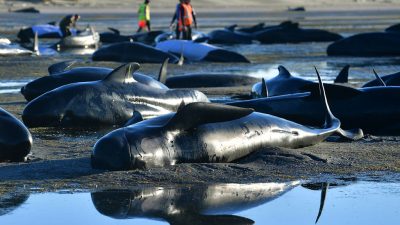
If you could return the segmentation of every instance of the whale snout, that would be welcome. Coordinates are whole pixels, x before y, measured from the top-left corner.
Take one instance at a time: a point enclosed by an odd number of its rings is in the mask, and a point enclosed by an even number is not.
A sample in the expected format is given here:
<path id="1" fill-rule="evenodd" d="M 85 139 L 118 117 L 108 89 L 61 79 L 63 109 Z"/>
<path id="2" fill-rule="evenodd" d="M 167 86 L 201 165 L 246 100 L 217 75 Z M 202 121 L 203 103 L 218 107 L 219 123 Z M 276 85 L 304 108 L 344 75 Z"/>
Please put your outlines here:
<path id="1" fill-rule="evenodd" d="M 52 96 L 44 95 L 35 99 L 29 103 L 25 108 L 22 114 L 22 119 L 25 125 L 31 128 L 36 127 L 49 127 L 53 126 L 54 127 L 59 126 L 63 118 L 65 113 L 65 109 L 67 102 L 58 98 L 52 98 Z"/>
<path id="2" fill-rule="evenodd" d="M 131 155 L 129 143 L 126 138 L 123 129 L 121 129 L 113 132 L 99 140 L 95 145 L 92 153 L 91 160 L 92 167 L 95 169 L 120 170 L 128 170 L 132 168 L 134 158 L 131 157 Z"/>

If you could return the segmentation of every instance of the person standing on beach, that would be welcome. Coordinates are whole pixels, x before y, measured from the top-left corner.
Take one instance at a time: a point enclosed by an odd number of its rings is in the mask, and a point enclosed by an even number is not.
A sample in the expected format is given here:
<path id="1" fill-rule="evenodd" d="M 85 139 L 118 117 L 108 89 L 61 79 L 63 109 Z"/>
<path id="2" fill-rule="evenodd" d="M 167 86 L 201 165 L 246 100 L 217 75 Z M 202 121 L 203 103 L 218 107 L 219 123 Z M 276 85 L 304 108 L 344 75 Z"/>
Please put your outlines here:
<path id="1" fill-rule="evenodd" d="M 60 30 L 62 34 L 63 37 L 66 37 L 72 35 L 71 28 L 76 28 L 76 23 L 80 18 L 80 16 L 78 14 L 72 15 L 73 14 L 65 16 L 65 17 L 61 20 L 59 24 Z"/>
<path id="2" fill-rule="evenodd" d="M 143 28 L 147 28 L 147 31 L 151 31 L 150 22 L 150 5 L 149 7 L 150 0 L 145 0 L 144 3 L 143 3 L 139 5 L 138 14 L 138 24 L 139 28 L 138 28 L 137 32 L 141 32 Z"/>
<path id="3" fill-rule="evenodd" d="M 183 0 L 179 0 L 179 2 L 176 6 L 176 9 L 174 15 L 170 24 L 170 28 L 172 31 L 175 20 L 179 21 L 179 15 L 181 14 L 179 14 L 181 6 L 181 5 L 184 1 Z M 179 24 L 177 24 L 175 28 L 176 38 L 176 39 L 180 39 L 181 30 Z"/>
<path id="4" fill-rule="evenodd" d="M 182 0 L 177 6 L 177 11 L 174 16 L 172 21 L 171 24 L 172 25 L 176 18 L 178 22 L 177 27 L 177 38 L 178 40 L 181 32 L 182 34 L 182 39 L 187 40 L 192 40 L 192 28 L 193 24 L 196 29 L 197 29 L 197 24 L 196 19 L 195 12 L 193 8 L 190 3 L 192 1 L 188 0 Z"/>

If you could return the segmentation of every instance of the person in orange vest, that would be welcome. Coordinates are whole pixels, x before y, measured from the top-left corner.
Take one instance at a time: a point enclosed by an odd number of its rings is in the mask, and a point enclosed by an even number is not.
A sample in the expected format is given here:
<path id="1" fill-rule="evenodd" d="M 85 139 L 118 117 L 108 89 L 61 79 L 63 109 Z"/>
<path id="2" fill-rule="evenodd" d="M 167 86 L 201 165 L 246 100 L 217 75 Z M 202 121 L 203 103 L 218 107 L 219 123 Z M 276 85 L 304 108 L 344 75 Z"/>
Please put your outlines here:
<path id="1" fill-rule="evenodd" d="M 179 14 L 181 6 L 181 4 L 185 1 L 183 0 L 179 0 L 179 2 L 176 6 L 176 9 L 174 15 L 170 24 L 170 30 L 173 30 L 175 20 L 179 21 L 179 15 L 181 14 Z M 181 29 L 179 26 L 179 24 L 177 24 L 177 26 L 175 28 L 176 39 L 180 39 Z"/>
<path id="2" fill-rule="evenodd" d="M 149 7 L 150 0 L 145 0 L 144 3 L 143 3 L 139 5 L 138 14 L 138 24 L 139 28 L 138 28 L 137 32 L 141 32 L 143 28 L 146 28 L 147 26 L 147 31 L 151 31 L 150 24 L 150 5 Z"/>
<path id="3" fill-rule="evenodd" d="M 183 0 L 183 3 L 180 4 L 180 7 L 178 21 L 178 28 L 182 33 L 182 39 L 187 40 L 192 40 L 192 26 L 193 24 L 196 30 L 197 28 L 197 24 L 196 19 L 195 12 L 193 8 L 190 3 L 192 1 L 188 0 Z"/>

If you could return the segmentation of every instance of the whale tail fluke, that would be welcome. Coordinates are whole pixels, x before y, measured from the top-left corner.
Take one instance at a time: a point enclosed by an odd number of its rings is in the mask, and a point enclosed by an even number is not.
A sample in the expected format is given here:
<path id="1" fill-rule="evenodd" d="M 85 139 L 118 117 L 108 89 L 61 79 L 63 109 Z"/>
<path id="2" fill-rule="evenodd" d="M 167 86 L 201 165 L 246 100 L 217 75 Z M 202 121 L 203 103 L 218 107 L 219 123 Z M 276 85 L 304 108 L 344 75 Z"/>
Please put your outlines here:
<path id="1" fill-rule="evenodd" d="M 341 70 L 336 78 L 335 77 L 334 83 L 348 83 L 349 70 L 350 66 L 351 65 L 347 65 L 345 66 L 344 66 L 342 70 Z"/>
<path id="2" fill-rule="evenodd" d="M 161 67 L 160 68 L 159 74 L 158 77 L 158 81 L 164 84 L 166 83 L 167 77 L 168 66 L 169 58 L 166 58 L 163 63 Z"/>
<path id="3" fill-rule="evenodd" d="M 325 122 L 323 127 L 325 128 L 336 127 L 336 133 L 345 138 L 352 140 L 357 140 L 361 139 L 364 135 L 361 129 L 345 130 L 341 129 L 340 126 L 341 125 L 340 120 L 335 117 L 332 113 L 330 109 L 326 95 L 325 89 L 319 73 L 316 67 L 314 67 L 318 78 L 319 86 L 320 97 L 324 107 L 325 111 Z"/>
<path id="4" fill-rule="evenodd" d="M 383 87 L 388 86 L 386 84 L 382 79 L 377 73 L 374 68 L 373 71 L 373 72 L 375 76 L 377 81 L 379 82 L 380 86 L 385 86 Z"/>

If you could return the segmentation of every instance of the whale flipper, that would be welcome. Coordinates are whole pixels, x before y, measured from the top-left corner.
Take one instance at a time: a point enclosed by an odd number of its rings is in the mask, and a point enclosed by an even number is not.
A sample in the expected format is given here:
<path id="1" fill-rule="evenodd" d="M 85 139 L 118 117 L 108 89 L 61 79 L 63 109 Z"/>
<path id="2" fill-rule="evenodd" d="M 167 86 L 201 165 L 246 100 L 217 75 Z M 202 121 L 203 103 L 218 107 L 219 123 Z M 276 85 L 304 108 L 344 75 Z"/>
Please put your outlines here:
<path id="1" fill-rule="evenodd" d="M 334 81 L 334 83 L 348 83 L 349 70 L 350 66 L 351 65 L 346 65 L 340 72 Z"/>
<path id="2" fill-rule="evenodd" d="M 182 219 L 182 216 L 175 218 L 168 219 L 168 222 L 172 225 L 186 225 L 190 223 L 190 224 L 195 225 L 251 225 L 255 223 L 253 220 L 244 217 L 233 215 L 191 215 L 189 216 L 184 216 Z"/>
<path id="3" fill-rule="evenodd" d="M 254 110 L 249 108 L 243 108 L 231 106 L 212 103 L 196 102 L 187 105 L 183 107 L 169 120 L 165 126 L 166 129 L 173 130 L 189 130 L 203 124 L 209 123 L 224 122 L 242 118 L 254 112 Z"/>
<path id="4" fill-rule="evenodd" d="M 363 133 L 361 129 L 357 128 L 358 129 L 348 130 L 344 130 L 340 128 L 340 122 L 332 113 L 330 109 L 326 95 L 325 86 L 322 81 L 319 73 L 316 67 L 315 66 L 315 70 L 317 74 L 318 80 L 318 85 L 319 89 L 320 97 L 325 109 L 325 121 L 324 128 L 331 127 L 335 125 L 335 124 L 339 127 L 336 129 L 336 133 L 343 137 L 348 139 L 351 140 L 358 140 L 362 138 L 363 137 Z M 341 86 L 336 85 L 340 88 Z M 353 89 L 357 91 L 359 90 L 355 89 Z"/>
<path id="5" fill-rule="evenodd" d="M 386 84 L 382 79 L 377 73 L 374 68 L 373 71 L 373 72 L 377 80 L 380 84 L 380 86 L 388 86 Z"/>
<path id="6" fill-rule="evenodd" d="M 164 84 L 166 83 L 167 75 L 168 66 L 169 58 L 166 58 L 161 67 L 159 72 L 158 81 Z"/>
<path id="7" fill-rule="evenodd" d="M 61 62 L 51 65 L 48 69 L 49 75 L 57 74 L 63 72 L 68 69 L 73 65 L 79 61 L 77 60 L 70 60 Z"/>
<path id="8" fill-rule="evenodd" d="M 108 82 L 128 83 L 135 81 L 132 77 L 132 74 L 139 69 L 140 69 L 140 65 L 137 63 L 126 63 L 128 64 L 124 64 L 115 69 L 108 75 L 102 80 Z"/>
<path id="9" fill-rule="evenodd" d="M 290 73 L 284 66 L 280 65 L 278 68 L 279 71 L 279 75 L 277 76 L 285 78 L 290 78 L 292 75 Z"/>

